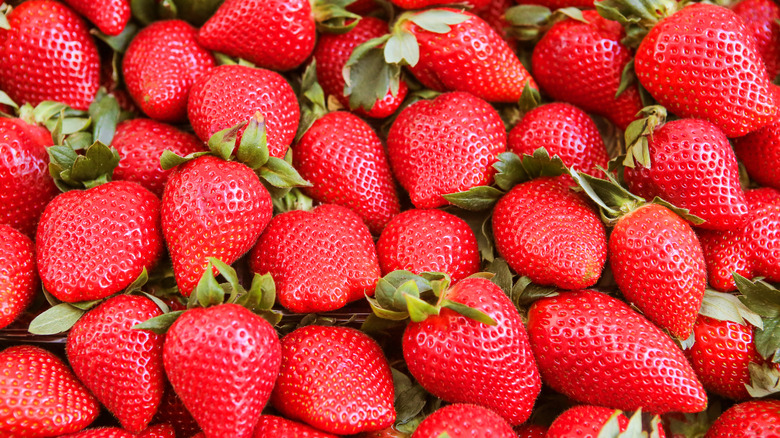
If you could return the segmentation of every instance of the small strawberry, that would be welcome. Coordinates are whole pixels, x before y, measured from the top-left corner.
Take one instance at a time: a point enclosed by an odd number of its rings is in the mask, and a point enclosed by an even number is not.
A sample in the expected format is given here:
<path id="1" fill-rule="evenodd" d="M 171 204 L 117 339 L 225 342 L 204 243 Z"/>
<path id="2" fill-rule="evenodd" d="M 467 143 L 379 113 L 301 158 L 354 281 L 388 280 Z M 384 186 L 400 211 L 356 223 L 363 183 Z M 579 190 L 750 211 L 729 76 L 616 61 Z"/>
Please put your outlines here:
<path id="1" fill-rule="evenodd" d="M 773 123 L 746 135 L 733 139 L 734 150 L 738 159 L 742 162 L 750 178 L 759 184 L 780 190 L 780 123 Z"/>
<path id="2" fill-rule="evenodd" d="M 423 420 L 410 438 L 436 438 L 444 436 L 452 438 L 515 438 L 516 435 L 506 420 L 492 410 L 474 404 L 456 403 L 439 409 Z"/>
<path id="3" fill-rule="evenodd" d="M 27 307 L 32 301 L 38 291 L 40 283 L 37 273 L 35 261 L 35 249 L 32 241 L 26 235 L 7 225 L 0 224 L 0 329 L 10 325 Z"/>
<path id="4" fill-rule="evenodd" d="M 99 1 L 81 0 L 64 0 L 68 5 L 85 17 L 99 28 L 99 30 L 107 35 L 114 36 L 119 35 L 124 29 L 131 17 L 130 1 L 126 0 L 103 0 Z"/>
<path id="5" fill-rule="evenodd" d="M 731 9 L 744 20 L 746 27 L 755 38 L 756 49 L 763 59 L 769 78 L 775 78 L 780 72 L 780 22 L 780 6 L 775 2 L 768 0 L 742 0 L 733 5 Z"/>
<path id="6" fill-rule="evenodd" d="M 621 411 L 605 407 L 590 405 L 580 405 L 569 409 L 558 416 L 549 427 L 546 437 L 551 438 L 564 438 L 568 437 L 591 438 L 596 438 L 609 420 L 615 417 L 621 433 L 624 432 L 628 426 L 629 420 Z"/>
<path id="7" fill-rule="evenodd" d="M 261 415 L 254 432 L 253 438 L 264 438 L 268 437 L 281 438 L 336 438 L 336 436 L 331 434 L 320 431 L 304 424 L 281 417 L 270 415 Z"/>
<path id="8" fill-rule="evenodd" d="M 738 404 L 733 406 L 721 414 L 708 431 L 704 438 L 729 438 L 733 437 L 750 438 L 768 437 L 780 435 L 780 400 L 756 400 Z"/>
<path id="9" fill-rule="evenodd" d="M 0 352 L 0 394 L 0 435 L 11 437 L 55 437 L 81 430 L 97 419 L 100 409 L 98 402 L 76 378 L 68 367 L 52 353 L 32 345 L 21 345 L 8 348 Z"/>

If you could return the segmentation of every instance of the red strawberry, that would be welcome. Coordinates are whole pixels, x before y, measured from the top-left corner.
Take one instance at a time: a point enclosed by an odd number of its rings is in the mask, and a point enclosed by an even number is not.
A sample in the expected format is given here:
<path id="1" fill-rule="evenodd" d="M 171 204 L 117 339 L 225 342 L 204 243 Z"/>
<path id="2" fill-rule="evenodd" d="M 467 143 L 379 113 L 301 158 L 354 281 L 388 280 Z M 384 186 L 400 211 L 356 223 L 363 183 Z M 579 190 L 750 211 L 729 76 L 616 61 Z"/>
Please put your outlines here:
<path id="1" fill-rule="evenodd" d="M 706 119 L 722 129 L 727 137 L 739 137 L 778 120 L 778 112 L 780 105 L 780 89 L 773 85 L 751 35 L 743 20 L 729 9 L 711 4 L 690 4 L 659 21 L 644 38 L 636 51 L 635 70 L 641 84 L 662 105 L 679 117 Z M 731 44 L 722 44 L 727 39 Z"/>
<path id="2" fill-rule="evenodd" d="M 449 5 L 453 3 L 448 0 L 391 0 L 391 3 L 401 8 L 409 10 L 416 9 L 424 9 L 432 6 Z M 462 0 L 456 3 L 466 6 L 471 10 L 481 11 L 486 8 L 492 0 Z"/>
<path id="3" fill-rule="evenodd" d="M 735 154 L 743 164 L 750 177 L 759 184 L 780 190 L 780 123 L 773 123 L 746 135 L 733 140 Z"/>
<path id="4" fill-rule="evenodd" d="M 601 172 L 593 168 L 599 166 L 605 169 L 609 160 L 609 156 L 603 140 L 595 123 L 587 114 L 575 106 L 564 103 L 551 103 L 537 107 L 526 113 L 517 125 L 509 132 L 507 149 L 521 156 L 525 154 L 530 155 L 540 147 L 544 147 L 550 155 L 558 155 L 568 167 L 593 175 Z"/>
<path id="5" fill-rule="evenodd" d="M 616 22 L 602 18 L 594 11 L 582 11 L 586 23 L 572 19 L 563 20 L 552 26 L 534 47 L 532 58 L 532 71 L 542 89 L 555 100 L 569 103 L 589 112 L 603 116 L 622 129 L 626 128 L 643 106 L 636 86 L 630 86 L 616 98 L 624 68 L 631 61 L 630 49 L 620 42 L 625 35 L 620 25 Z"/>
<path id="6" fill-rule="evenodd" d="M 432 100 L 421 100 L 405 108 L 393 122 L 387 137 L 387 148 L 391 166 L 398 182 L 408 191 L 415 208 L 434 208 L 448 203 L 441 195 L 464 191 L 476 186 L 492 184 L 495 171 L 492 165 L 497 159 L 497 155 L 505 151 L 506 143 L 506 134 L 504 126 L 496 110 L 484 100 L 464 92 L 444 93 Z"/>
<path id="7" fill-rule="evenodd" d="M 515 433 L 505 419 L 491 410 L 474 404 L 456 403 L 439 409 L 423 420 L 410 438 L 437 438 L 443 436 L 447 436 L 451 438 L 516 438 Z"/>
<path id="8" fill-rule="evenodd" d="M 478 272 L 480 268 L 480 256 L 475 233 L 464 220 L 450 213 L 440 210 L 426 210 L 410 209 L 393 218 L 380 236 L 376 244 L 379 263 L 384 275 L 396 270 L 406 270 L 416 274 L 423 272 L 442 272 L 447 274 L 456 282 Z"/>
<path id="9" fill-rule="evenodd" d="M 599 406 L 589 405 L 580 405 L 569 409 L 558 416 L 549 427 L 546 438 L 565 438 L 569 437 L 588 438 L 594 438 L 598 437 L 600 432 L 606 424 L 613 416 L 617 414 L 617 421 L 621 432 L 625 431 L 630 420 L 622 413 L 613 409 Z"/>
<path id="10" fill-rule="evenodd" d="M 132 40 L 123 57 L 122 72 L 128 92 L 139 107 L 147 116 L 156 120 L 171 123 L 185 121 L 187 116 L 187 102 L 191 87 L 205 74 L 215 66 L 215 60 L 211 53 L 201 46 L 196 39 L 196 29 L 183 20 L 166 20 L 153 23 L 141 30 Z"/>
<path id="11" fill-rule="evenodd" d="M 175 432 L 172 426 L 165 424 L 151 426 L 138 433 L 133 433 L 117 427 L 107 427 L 91 429 L 87 429 L 80 432 L 61 436 L 60 438 L 175 438 Z"/>
<path id="12" fill-rule="evenodd" d="M 321 203 L 332 203 L 347 207 L 355 211 L 368 226 L 372 233 L 379 234 L 391 218 L 400 213 L 400 206 L 389 164 L 382 142 L 379 137 L 367 123 L 351 113 L 340 111 L 327 114 L 316 120 L 293 148 L 293 164 L 302 177 L 313 185 L 304 189 L 305 193 Z"/>
<path id="13" fill-rule="evenodd" d="M 26 235 L 7 225 L 0 224 L 0 329 L 10 325 L 26 308 L 32 301 L 38 291 L 40 281 L 37 274 L 33 242 Z"/>
<path id="14" fill-rule="evenodd" d="M 518 438 L 545 438 L 547 433 L 548 427 L 536 424 L 525 423 L 525 424 L 515 427 L 514 430 L 516 433 Z"/>
<path id="15" fill-rule="evenodd" d="M 156 304 L 144 296 L 117 295 L 86 313 L 71 329 L 67 337 L 67 356 L 75 374 L 119 421 L 122 426 L 129 431 L 139 433 L 149 425 L 157 410 L 163 395 L 164 383 L 164 373 L 162 360 L 163 336 L 146 331 L 132 329 L 135 325 L 162 314 Z"/>
<path id="16" fill-rule="evenodd" d="M 124 29 L 131 17 L 130 1 L 126 0 L 102 0 L 98 1 L 84 0 L 63 0 L 70 6 L 97 26 L 101 32 L 111 36 L 119 35 Z"/>
<path id="17" fill-rule="evenodd" d="M 530 277 L 533 282 L 540 285 L 552 285 L 566 289 L 576 289 L 592 286 L 598 281 L 607 257 L 606 231 L 597 214 L 584 197 L 570 189 L 565 176 L 555 178 L 545 177 L 518 184 L 502 197 L 494 207 L 492 223 L 496 249 L 514 271 L 521 275 Z"/>
<path id="18" fill-rule="evenodd" d="M 707 396 L 682 352 L 667 335 L 623 302 L 596 291 L 573 291 L 535 301 L 529 310 L 528 321 L 529 338 L 544 382 L 555 390 L 579 402 L 632 411 L 641 408 L 653 413 L 676 412 L 699 412 L 707 406 Z"/>
<path id="19" fill-rule="evenodd" d="M 300 328 L 282 338 L 282 365 L 271 399 L 273 406 L 288 418 L 302 421 L 320 430 L 335 434 L 349 434 L 386 428 L 395 422 L 393 377 L 388 362 L 378 344 L 366 334 L 348 327 L 329 327 L 312 325 Z"/>
<path id="20" fill-rule="evenodd" d="M 517 53 L 517 40 L 510 36 L 507 31 L 510 26 L 509 22 L 506 19 L 505 14 L 508 8 L 515 4 L 515 0 L 491 0 L 486 8 L 477 13 L 479 16 L 494 29 L 499 36 L 506 41 L 512 51 Z"/>
<path id="21" fill-rule="evenodd" d="M 758 438 L 780 436 L 780 400 L 756 400 L 734 405 L 723 413 L 713 424 L 704 438 Z"/>
<path id="22" fill-rule="evenodd" d="M 22 3 L 11 11 L 7 18 L 10 26 L 8 30 L 0 28 L 0 63 L 3 67 L 3 72 L 0 76 L 0 86 L 15 102 L 36 105 L 43 101 L 51 100 L 63 103 L 77 109 L 86 110 L 96 94 L 99 83 L 99 60 L 96 45 L 89 33 L 86 23 L 72 10 L 64 4 L 53 0 L 30 0 Z"/>
<path id="23" fill-rule="evenodd" d="M 181 437 L 190 437 L 200 431 L 200 428 L 169 383 L 166 383 L 163 396 L 153 422 L 158 423 L 169 423 L 175 430 L 176 436 Z"/>
<path id="24" fill-rule="evenodd" d="M 553 10 L 570 7 L 583 8 L 592 8 L 595 2 L 591 0 L 516 0 L 518 4 L 522 4 L 541 5 Z"/>
<path id="25" fill-rule="evenodd" d="M 270 273 L 275 281 L 279 302 L 288 310 L 299 313 L 328 311 L 338 309 L 350 302 L 363 298 L 367 292 L 371 294 L 375 285 L 381 274 L 374 244 L 369 231 L 358 215 L 347 208 L 331 204 L 323 204 L 310 211 L 291 211 L 277 215 L 271 221 L 250 253 L 250 266 L 253 272 L 261 274 Z"/>
<path id="26" fill-rule="evenodd" d="M 770 0 L 742 0 L 732 6 L 732 10 L 744 20 L 746 26 L 755 38 L 757 52 L 762 56 L 769 78 L 775 78 L 780 72 L 780 22 L 780 6 Z"/>
<path id="27" fill-rule="evenodd" d="M 163 353 L 165 371 L 174 389 L 209 438 L 240 438 L 251 437 L 261 412 L 269 397 L 280 367 L 281 357 L 278 337 L 270 324 L 244 307 L 229 303 L 207 308 L 195 308 L 185 311 L 172 325 L 166 335 Z"/>
<path id="28" fill-rule="evenodd" d="M 163 195 L 164 186 L 172 170 L 163 170 L 160 166 L 160 158 L 164 150 L 169 150 L 181 156 L 200 151 L 205 151 L 206 147 L 198 138 L 189 133 L 181 131 L 169 125 L 149 119 L 130 119 L 119 124 L 111 144 L 119 152 L 121 159 L 114 171 L 113 178 L 117 180 L 124 180 L 133 181 L 141 185 L 159 197 Z"/>
<path id="29" fill-rule="evenodd" d="M 261 415 L 260 419 L 254 432 L 253 438 L 264 438 L 268 437 L 283 438 L 334 438 L 337 436 L 320 431 L 304 424 L 273 415 Z"/>
<path id="30" fill-rule="evenodd" d="M 292 88 L 282 76 L 272 71 L 237 65 L 224 65 L 215 68 L 205 75 L 191 88 L 188 104 L 188 116 L 196 135 L 205 142 L 216 132 L 233 126 L 247 120 L 259 111 L 266 121 L 268 145 L 271 156 L 280 158 L 284 156 L 296 133 L 300 112 L 297 99 Z"/>
<path id="31" fill-rule="evenodd" d="M 0 375 L 0 419 L 0 435 L 11 437 L 54 437 L 81 430 L 97 418 L 100 408 L 98 402 L 76 378 L 67 366 L 53 354 L 38 347 L 27 345 L 21 345 L 8 348 L 0 352 L 0 369 L 4 370 Z"/>

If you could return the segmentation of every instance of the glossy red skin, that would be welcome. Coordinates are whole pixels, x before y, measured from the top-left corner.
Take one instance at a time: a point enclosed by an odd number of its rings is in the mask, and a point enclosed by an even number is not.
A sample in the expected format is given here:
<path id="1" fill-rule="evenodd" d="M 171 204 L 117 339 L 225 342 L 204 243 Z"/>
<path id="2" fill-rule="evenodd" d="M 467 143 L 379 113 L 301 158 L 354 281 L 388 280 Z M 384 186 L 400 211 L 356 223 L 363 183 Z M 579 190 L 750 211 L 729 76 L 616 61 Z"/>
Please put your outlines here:
<path id="1" fill-rule="evenodd" d="M 174 429 L 177 437 L 191 437 L 201 430 L 197 423 L 186 408 L 181 400 L 167 381 L 167 377 L 164 393 L 157 412 L 152 423 L 166 423 L 171 425 Z"/>
<path id="2" fill-rule="evenodd" d="M 206 145 L 192 134 L 180 130 L 172 126 L 155 120 L 138 118 L 124 121 L 118 125 L 111 145 L 119 152 L 121 159 L 113 174 L 113 179 L 133 181 L 141 185 L 161 198 L 163 194 L 165 184 L 172 170 L 163 170 L 160 166 L 160 157 L 165 150 L 169 150 L 180 156 L 185 156 L 192 153 L 206 150 Z"/>
<path id="3" fill-rule="evenodd" d="M 507 30 L 510 26 L 509 22 L 505 19 L 505 14 L 506 10 L 515 4 L 515 0 L 491 0 L 485 8 L 478 12 L 478 14 L 485 22 L 489 24 L 504 41 L 506 41 L 512 51 L 517 52 L 518 47 L 517 40 L 507 34 Z"/>
<path id="4" fill-rule="evenodd" d="M 601 430 L 607 422 L 615 413 L 615 409 L 591 405 L 580 405 L 568 409 L 557 417 L 550 426 L 547 432 L 546 438 L 597 438 Z M 630 420 L 624 414 L 620 413 L 617 418 L 619 427 L 621 432 L 625 431 Z"/>
<path id="5" fill-rule="evenodd" d="M 481 263 L 479 250 L 475 233 L 464 220 L 450 213 L 436 209 L 427 210 L 409 209 L 393 218 L 380 236 L 376 243 L 379 262 L 383 276 L 395 270 L 406 270 L 416 274 L 424 272 L 442 272 L 448 274 L 454 283 L 478 272 Z"/>
<path id="6" fill-rule="evenodd" d="M 41 217 L 36 236 L 36 261 L 42 282 L 46 290 L 60 300 L 71 303 L 104 298 L 125 289 L 140 275 L 144 268 L 149 271 L 155 266 L 163 252 L 163 241 L 160 223 L 160 199 L 136 183 L 125 181 L 113 181 L 85 190 L 72 190 L 59 195 L 48 204 Z"/>
<path id="7" fill-rule="evenodd" d="M 698 228 L 721 230 L 729 230 L 744 225 L 748 216 L 748 209 L 740 183 L 737 159 L 727 138 L 718 127 L 704 120 L 690 119 L 678 119 L 664 124 L 648 138 L 651 166 L 647 168 L 637 163 L 635 168 L 626 167 L 624 175 L 630 191 L 650 201 L 656 196 L 705 220 Z"/>
<path id="8" fill-rule="evenodd" d="M 283 158 L 294 138 L 298 125 L 300 114 L 298 102 L 293 90 L 285 78 L 273 71 L 237 65 L 225 65 L 214 68 L 191 87 L 188 103 L 188 118 L 197 136 L 205 142 L 216 132 L 232 127 L 241 122 L 247 121 L 259 111 L 264 117 L 267 133 L 267 141 L 270 155 L 279 158 Z"/>
<path id="9" fill-rule="evenodd" d="M 304 193 L 321 203 L 330 203 L 344 206 L 356 212 L 366 224 L 374 235 L 378 235 L 392 218 L 400 212 L 400 205 L 388 159 L 382 141 L 370 125 L 355 115 L 344 111 L 329 113 L 316 120 L 293 148 L 293 165 L 302 177 L 313 185 L 303 188 Z"/>
<path id="10" fill-rule="evenodd" d="M 261 415 L 254 433 L 253 438 L 260 438 L 272 437 L 277 438 L 336 438 L 336 435 L 323 432 L 304 424 L 281 417 L 272 415 Z"/>
<path id="11" fill-rule="evenodd" d="M 362 18 L 353 29 L 343 34 L 329 33 L 321 33 L 313 54 L 316 63 L 317 79 L 326 96 L 334 96 L 344 108 L 350 108 L 349 97 L 344 95 L 345 80 L 342 71 L 354 48 L 370 39 L 380 37 L 388 33 L 388 23 L 378 18 L 368 16 Z M 398 92 L 394 97 L 390 90 L 383 99 L 377 101 L 369 111 L 361 107 L 350 109 L 358 115 L 374 118 L 384 118 L 394 113 L 402 103 L 408 92 L 408 85 L 402 79 L 399 84 Z"/>
<path id="12" fill-rule="evenodd" d="M 415 207 L 424 209 L 433 208 L 449 204 L 441 195 L 468 190 L 475 186 L 492 184 L 495 171 L 491 165 L 497 161 L 497 155 L 506 150 L 506 132 L 498 112 L 487 102 L 466 92 L 451 92 L 440 95 L 434 99 L 417 101 L 401 111 L 391 126 L 387 139 L 387 150 L 393 172 L 400 185 L 407 190 Z"/>
<path id="13" fill-rule="evenodd" d="M 523 88 L 528 84 L 533 88 L 538 88 L 530 74 L 520 62 L 517 56 L 497 32 L 485 21 L 472 13 L 449 8 L 440 9 L 469 16 L 467 21 L 452 26 L 449 32 L 442 34 L 427 31 L 410 21 L 402 22 L 403 28 L 417 38 L 419 49 L 419 62 L 414 66 L 408 66 L 409 71 L 426 87 L 440 92 L 453 91 L 467 92 L 487 101 L 514 103 L 520 98 Z"/>
<path id="14" fill-rule="evenodd" d="M 108 427 L 91 429 L 87 429 L 77 433 L 62 436 L 61 438 L 176 438 L 175 431 L 171 425 L 164 424 L 152 426 L 138 433 L 133 433 L 117 427 Z"/>
<path id="15" fill-rule="evenodd" d="M 260 67 L 278 71 L 290 70 L 302 64 L 314 49 L 316 33 L 314 16 L 309 0 L 226 0 L 199 30 L 198 38 L 202 45 L 210 50 L 247 60 Z"/>
<path id="16" fill-rule="evenodd" d="M 572 291 L 537 301 L 530 308 L 528 318 L 528 334 L 544 382 L 555 390 L 579 402 L 629 411 L 642 407 L 643 411 L 653 413 L 680 412 L 700 412 L 707 406 L 707 396 L 679 347 L 662 331 L 622 301 L 596 291 Z"/>
<path id="17" fill-rule="evenodd" d="M 97 48 L 85 22 L 65 4 L 51 0 L 30 0 L 19 5 L 7 16 L 11 30 L 0 29 L 0 63 L 4 70 L 0 78 L 0 88 L 18 104 L 29 103 L 34 106 L 45 100 L 59 101 L 79 110 L 87 110 L 99 87 L 99 60 Z M 51 35 L 56 35 L 56 45 Z"/>
<path id="18" fill-rule="evenodd" d="M 162 230 L 173 265 L 174 273 L 179 290 L 184 296 L 189 296 L 206 270 L 209 257 L 214 257 L 229 265 L 250 250 L 271 219 L 272 211 L 271 196 L 251 168 L 237 161 L 226 161 L 211 155 L 205 155 L 176 167 L 170 175 L 163 194 L 162 211 Z M 214 274 L 219 272 L 213 267 Z"/>
<path id="19" fill-rule="evenodd" d="M 370 232 L 357 214 L 347 208 L 332 204 L 323 204 L 310 211 L 294 210 L 274 216 L 248 257 L 252 272 L 261 274 L 270 273 L 274 279 L 279 303 L 291 312 L 302 313 L 321 312 L 338 309 L 350 302 L 364 298 L 366 294 L 373 295 L 375 285 L 381 275 L 374 244 Z"/>
<path id="20" fill-rule="evenodd" d="M 780 6 L 771 0 L 743 0 L 732 6 L 732 10 L 744 20 L 746 26 L 755 38 L 756 46 L 758 51 L 762 57 L 769 77 L 774 79 L 780 72 L 780 26 L 777 22 L 780 17 Z"/>
<path id="21" fill-rule="evenodd" d="M 52 353 L 32 345 L 19 345 L 0 351 L 0 369 L 7 370 L 0 374 L 0 393 L 5 394 L 0 400 L 0 435 L 18 437 L 55 437 L 83 429 L 96 419 L 100 411 L 100 406 L 97 401 L 77 379 L 66 365 Z M 18 390 L 26 387 L 25 391 Z"/>
<path id="22" fill-rule="evenodd" d="M 166 373 L 174 389 L 207 436 L 217 438 L 242 438 L 251 437 L 262 410 L 269 398 L 281 364 L 281 349 L 277 334 L 269 323 L 245 308 L 234 304 L 222 304 L 207 308 L 194 308 L 186 311 L 176 320 L 167 333 L 163 350 L 163 360 Z"/>
<path id="23" fill-rule="evenodd" d="M 704 438 L 767 438 L 780 436 L 780 400 L 756 400 L 738 404 L 733 406 L 724 412 L 720 416 L 712 425 Z"/>
<path id="24" fill-rule="evenodd" d="M 773 123 L 746 135 L 733 139 L 734 150 L 738 159 L 742 162 L 751 179 L 763 186 L 771 187 L 780 190 L 780 123 Z"/>
<path id="25" fill-rule="evenodd" d="M 637 306 L 649 320 L 666 329 L 679 339 L 686 339 L 690 334 L 701 304 L 706 286 L 707 272 L 702 248 L 696 234 L 687 222 L 667 208 L 657 204 L 646 204 L 619 219 L 612 231 L 608 243 L 609 264 L 618 287 L 627 300 Z"/>
<path id="26" fill-rule="evenodd" d="M 139 295 L 118 295 L 107 300 L 81 317 L 68 333 L 66 347 L 68 359 L 76 375 L 117 419 L 124 428 L 132 432 L 139 433 L 149 425 L 161 403 L 164 387 L 164 373 L 162 360 L 163 336 L 148 331 L 132 329 L 136 325 L 163 313 L 156 304 L 147 298 Z"/>
<path id="27" fill-rule="evenodd" d="M 378 343 L 364 333 L 348 327 L 330 327 L 310 325 L 295 330 L 282 338 L 282 366 L 270 400 L 273 406 L 286 417 L 303 422 L 319 430 L 334 434 L 344 435 L 383 429 L 393 424 L 395 419 L 393 378 L 390 367 Z"/>
<path id="28" fill-rule="evenodd" d="M 711 4 L 693 4 L 658 22 L 643 39 L 635 54 L 635 70 L 640 83 L 660 104 L 679 117 L 708 120 L 723 130 L 727 137 L 738 137 L 777 121 L 780 102 L 780 89 L 772 84 L 755 43 L 743 20 L 729 9 Z M 698 29 L 718 29 L 717 32 L 702 33 Z M 727 45 L 720 43 L 725 40 L 731 41 Z M 680 41 L 685 40 L 683 48 Z"/>
<path id="29" fill-rule="evenodd" d="M 97 26 L 100 31 L 110 36 L 115 36 L 120 34 L 124 29 L 131 17 L 130 1 L 126 0 L 102 0 L 98 1 L 88 0 L 63 0 L 71 7 Z"/>
<path id="30" fill-rule="evenodd" d="M 519 425 L 528 419 L 541 386 L 539 375 L 521 318 L 516 308 L 498 286 L 483 278 L 471 278 L 459 281 L 447 293 L 447 299 L 481 310 L 496 321 L 498 325 L 490 326 L 465 317 L 449 309 L 443 308 L 439 315 L 429 317 L 421 322 L 411 322 L 404 331 L 402 343 L 403 354 L 410 372 L 425 389 L 445 401 L 456 403 L 474 403 L 494 410 L 512 425 Z"/>
<path id="31" fill-rule="evenodd" d="M 492 0 L 462 0 L 455 2 L 447 0 L 392 0 L 390 2 L 399 7 L 407 10 L 422 9 L 434 6 L 451 5 L 455 3 L 466 6 L 469 10 L 476 11 L 480 11 L 488 7 Z"/>
<path id="32" fill-rule="evenodd" d="M 215 67 L 215 60 L 213 55 L 197 42 L 197 31 L 193 26 L 182 20 L 165 20 L 152 23 L 145 27 L 133 38 L 124 55 L 122 65 L 122 73 L 128 92 L 140 109 L 150 118 L 164 122 L 173 123 L 187 121 L 187 105 L 190 89 L 201 77 Z"/>
<path id="33" fill-rule="evenodd" d="M 423 420 L 410 438 L 437 438 L 446 433 L 451 438 L 513 438 L 517 436 L 505 419 L 492 410 L 475 404 L 455 403 L 441 408 Z"/>
<path id="34" fill-rule="evenodd" d="M 584 8 L 592 8 L 594 5 L 594 1 L 590 0 L 516 0 L 517 4 L 532 4 L 544 6 L 552 10 L 569 7 Z"/>
<path id="35" fill-rule="evenodd" d="M 40 281 L 38 277 L 35 261 L 35 246 L 29 237 L 8 225 L 0 224 L 0 329 L 9 325 L 21 314 L 32 301 L 38 291 Z"/>
<path id="36" fill-rule="evenodd" d="M 615 95 L 619 86 L 623 70 L 632 57 L 630 50 L 619 41 L 625 36 L 622 26 L 616 22 L 604 19 L 595 11 L 584 10 L 582 15 L 589 23 L 585 23 L 572 19 L 567 19 L 554 24 L 544 35 L 534 48 L 532 56 L 532 72 L 540 87 L 554 100 L 572 104 L 587 112 L 604 116 L 621 129 L 626 128 L 643 106 L 636 86 L 629 86 L 616 100 Z"/>
<path id="37" fill-rule="evenodd" d="M 594 285 L 600 277 L 607 258 L 607 240 L 605 228 L 597 213 L 582 195 L 570 189 L 569 180 L 562 176 L 538 178 L 515 186 L 496 203 L 493 212 L 492 225 L 496 248 L 512 269 L 520 275 L 530 277 L 533 282 L 540 285 L 550 285 L 565 289 L 579 289 Z"/>

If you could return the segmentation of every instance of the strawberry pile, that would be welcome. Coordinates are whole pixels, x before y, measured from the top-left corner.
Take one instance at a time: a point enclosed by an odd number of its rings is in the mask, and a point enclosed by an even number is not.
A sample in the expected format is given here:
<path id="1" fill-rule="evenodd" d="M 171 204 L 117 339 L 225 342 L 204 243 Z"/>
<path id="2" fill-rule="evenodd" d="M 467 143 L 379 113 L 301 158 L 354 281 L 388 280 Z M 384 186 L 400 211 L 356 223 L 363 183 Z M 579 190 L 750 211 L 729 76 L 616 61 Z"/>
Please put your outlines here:
<path id="1" fill-rule="evenodd" d="M 780 431 L 780 222 L 780 6 L 772 0 L 699 1 L 557 0 L 18 0 L 0 4 L 0 437 L 222 438 L 349 437 L 473 438 L 540 437 L 768 437 Z"/>

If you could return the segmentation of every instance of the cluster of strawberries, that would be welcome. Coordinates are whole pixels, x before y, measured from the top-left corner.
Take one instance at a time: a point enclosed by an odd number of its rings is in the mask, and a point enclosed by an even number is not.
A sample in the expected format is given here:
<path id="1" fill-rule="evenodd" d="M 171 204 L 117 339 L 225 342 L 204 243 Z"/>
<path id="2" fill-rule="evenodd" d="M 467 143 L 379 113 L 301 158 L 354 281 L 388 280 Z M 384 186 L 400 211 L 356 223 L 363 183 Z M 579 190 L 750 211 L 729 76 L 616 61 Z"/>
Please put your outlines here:
<path id="1" fill-rule="evenodd" d="M 138 438 L 383 437 L 441 438 L 570 437 L 762 437 L 780 435 L 780 324 L 780 206 L 780 86 L 780 6 L 771 0 L 746 0 L 720 5 L 694 1 L 554 0 L 442 0 L 28 0 L 0 5 L 0 341 L 5 327 L 29 329 L 31 342 L 0 349 L 0 437 Z M 66 333 L 64 355 L 35 345 L 35 336 Z"/>

